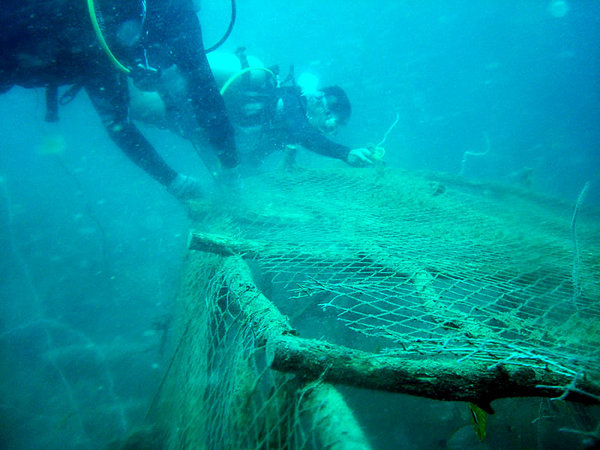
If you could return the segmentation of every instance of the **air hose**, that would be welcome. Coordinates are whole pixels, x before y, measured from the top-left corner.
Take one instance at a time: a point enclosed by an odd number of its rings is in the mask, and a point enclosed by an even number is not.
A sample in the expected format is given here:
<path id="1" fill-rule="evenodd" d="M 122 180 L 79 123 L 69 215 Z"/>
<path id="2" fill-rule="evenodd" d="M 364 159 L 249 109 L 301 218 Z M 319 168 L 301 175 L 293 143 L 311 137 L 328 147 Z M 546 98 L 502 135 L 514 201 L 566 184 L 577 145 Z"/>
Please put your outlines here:
<path id="1" fill-rule="evenodd" d="M 235 0 L 231 0 L 231 13 L 229 25 L 225 33 L 219 41 L 215 44 L 205 50 L 205 53 L 210 53 L 218 48 L 227 40 L 231 33 L 233 29 L 236 19 L 237 15 L 237 11 L 236 4 Z"/>
<path id="2" fill-rule="evenodd" d="M 126 74 L 130 74 L 131 70 L 121 63 L 115 56 L 110 49 L 104 37 L 98 21 L 94 5 L 94 0 L 87 0 L 88 10 L 93 29 L 101 47 L 112 63 L 118 70 Z M 230 35 L 234 26 L 237 14 L 236 4 L 235 0 L 231 0 L 231 16 L 228 28 L 225 33 L 217 43 L 204 51 L 207 53 L 214 51 L 224 43 Z"/>
<path id="3" fill-rule="evenodd" d="M 95 10 L 94 4 L 94 0 L 87 0 L 88 9 L 93 28 L 100 45 L 103 50 L 109 58 L 112 63 L 117 69 L 126 74 L 130 74 L 131 71 L 118 60 L 111 51 L 103 35 L 98 22 Z"/>
<path id="4" fill-rule="evenodd" d="M 220 94 L 223 95 L 227 90 L 233 82 L 243 75 L 251 71 L 258 70 L 264 71 L 271 75 L 274 79 L 276 77 L 275 73 L 271 70 L 267 68 L 263 67 L 247 67 L 242 69 L 234 74 L 225 82 L 223 86 L 220 90 Z"/>

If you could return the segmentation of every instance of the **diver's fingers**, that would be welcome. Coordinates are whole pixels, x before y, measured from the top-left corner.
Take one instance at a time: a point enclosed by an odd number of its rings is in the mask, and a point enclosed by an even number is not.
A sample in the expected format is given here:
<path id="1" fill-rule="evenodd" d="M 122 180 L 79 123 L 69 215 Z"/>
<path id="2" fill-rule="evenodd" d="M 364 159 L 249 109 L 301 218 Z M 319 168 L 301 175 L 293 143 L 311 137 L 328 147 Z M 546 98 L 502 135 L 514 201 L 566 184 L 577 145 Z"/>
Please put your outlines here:
<path id="1" fill-rule="evenodd" d="M 362 152 L 359 153 L 359 158 L 365 163 L 369 165 L 371 165 L 374 163 L 373 158 L 373 152 L 370 150 L 365 148 Z"/>
<path id="2" fill-rule="evenodd" d="M 346 162 L 351 165 L 356 167 L 360 167 L 369 166 L 374 164 L 373 158 L 373 154 L 370 149 L 364 148 L 357 148 L 352 150 L 351 150 L 347 157 Z"/>

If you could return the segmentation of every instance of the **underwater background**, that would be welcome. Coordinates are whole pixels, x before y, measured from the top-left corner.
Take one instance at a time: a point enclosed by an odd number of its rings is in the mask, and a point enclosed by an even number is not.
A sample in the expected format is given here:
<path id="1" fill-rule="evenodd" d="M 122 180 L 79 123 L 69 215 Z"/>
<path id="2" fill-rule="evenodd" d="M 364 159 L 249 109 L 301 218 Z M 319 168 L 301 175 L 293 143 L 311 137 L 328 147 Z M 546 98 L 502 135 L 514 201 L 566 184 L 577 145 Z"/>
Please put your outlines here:
<path id="1" fill-rule="evenodd" d="M 191 224 L 183 207 L 152 179 L 132 164 L 108 137 L 85 95 L 59 110 L 59 123 L 44 123 L 45 105 L 44 91 L 15 88 L 0 97 L 0 448 L 102 448 L 124 436 L 133 426 L 141 424 L 170 357 L 163 352 L 186 251 L 187 232 Z M 411 170 L 444 171 L 469 177 L 526 184 L 536 191 L 574 203 L 587 180 L 591 182 L 586 202 L 597 204 L 600 197 L 600 2 L 547 0 L 412 1 L 380 0 L 272 2 L 240 0 L 234 32 L 220 50 L 233 51 L 242 46 L 268 66 L 279 63 L 284 76 L 293 63 L 296 75 L 311 73 L 324 85 L 337 84 L 345 88 L 352 102 L 353 117 L 334 139 L 355 148 L 380 141 L 397 116 L 399 121 L 386 140 L 386 165 Z M 172 166 L 200 176 L 207 173 L 189 143 L 170 133 L 141 123 L 139 127 Z M 228 1 L 203 1 L 200 15 L 207 47 L 223 34 L 230 16 Z M 435 408 L 419 399 L 410 399 L 410 415 L 431 424 Z M 420 439 L 404 433 L 398 441 L 378 441 L 380 448 L 419 448 Z M 301 162 L 318 167 L 339 167 L 342 163 L 303 152 Z M 450 438 L 448 430 L 440 430 L 439 442 Z M 381 427 L 403 422 L 399 416 Z"/>

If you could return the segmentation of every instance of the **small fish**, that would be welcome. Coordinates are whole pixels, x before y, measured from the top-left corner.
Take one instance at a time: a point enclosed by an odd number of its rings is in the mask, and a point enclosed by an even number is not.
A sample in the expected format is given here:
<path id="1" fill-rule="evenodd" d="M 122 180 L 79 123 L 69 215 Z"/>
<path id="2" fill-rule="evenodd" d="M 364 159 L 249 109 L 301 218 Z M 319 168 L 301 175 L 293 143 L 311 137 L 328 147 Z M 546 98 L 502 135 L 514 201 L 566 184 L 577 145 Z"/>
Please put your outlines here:
<path id="1" fill-rule="evenodd" d="M 485 439 L 487 431 L 486 429 L 487 419 L 487 413 L 482 409 L 473 403 L 469 403 L 469 408 L 472 421 L 476 434 L 481 443 Z"/>

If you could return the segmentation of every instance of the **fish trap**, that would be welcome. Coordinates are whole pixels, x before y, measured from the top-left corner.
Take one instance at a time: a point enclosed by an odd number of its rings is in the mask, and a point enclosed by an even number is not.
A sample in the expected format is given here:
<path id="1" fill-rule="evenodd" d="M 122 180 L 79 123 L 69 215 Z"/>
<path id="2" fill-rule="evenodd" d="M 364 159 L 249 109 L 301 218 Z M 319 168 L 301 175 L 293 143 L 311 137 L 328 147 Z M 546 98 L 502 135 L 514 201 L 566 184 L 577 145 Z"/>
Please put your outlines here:
<path id="1" fill-rule="evenodd" d="M 490 412 L 492 400 L 510 397 L 549 397 L 596 404 L 600 397 L 600 211 L 565 204 L 516 187 L 475 182 L 451 176 L 408 173 L 397 170 L 298 170 L 247 178 L 239 205 L 219 208 L 201 203 L 193 205 L 195 225 L 190 237 L 187 271 L 180 297 L 181 335 L 159 399 L 170 446 L 196 448 L 368 448 L 368 440 L 335 386 L 346 385 L 445 400 L 469 401 Z"/>

